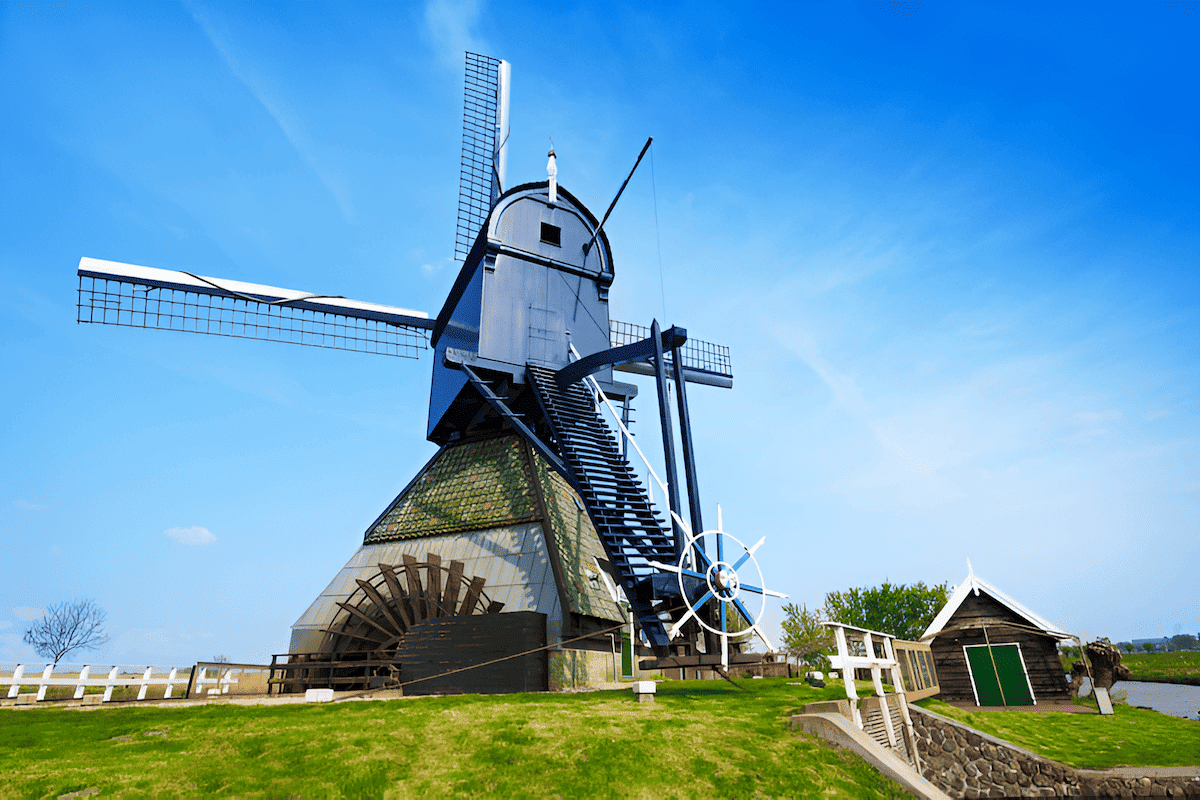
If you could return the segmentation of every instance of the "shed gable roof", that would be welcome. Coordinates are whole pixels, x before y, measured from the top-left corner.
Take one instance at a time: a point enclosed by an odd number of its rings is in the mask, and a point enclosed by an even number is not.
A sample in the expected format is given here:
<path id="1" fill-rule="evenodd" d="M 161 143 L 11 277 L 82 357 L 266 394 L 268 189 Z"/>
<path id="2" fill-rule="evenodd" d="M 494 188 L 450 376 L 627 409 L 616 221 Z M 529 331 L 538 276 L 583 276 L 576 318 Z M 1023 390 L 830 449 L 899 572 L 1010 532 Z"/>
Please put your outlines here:
<path id="1" fill-rule="evenodd" d="M 947 628 L 956 613 L 971 594 L 984 593 L 1000 604 L 1027 621 L 1029 625 L 1057 638 L 1070 638 L 1069 634 L 1028 609 L 991 584 L 975 575 L 968 560 L 968 575 L 962 583 L 958 585 L 945 605 L 920 637 L 921 641 L 931 639 Z"/>

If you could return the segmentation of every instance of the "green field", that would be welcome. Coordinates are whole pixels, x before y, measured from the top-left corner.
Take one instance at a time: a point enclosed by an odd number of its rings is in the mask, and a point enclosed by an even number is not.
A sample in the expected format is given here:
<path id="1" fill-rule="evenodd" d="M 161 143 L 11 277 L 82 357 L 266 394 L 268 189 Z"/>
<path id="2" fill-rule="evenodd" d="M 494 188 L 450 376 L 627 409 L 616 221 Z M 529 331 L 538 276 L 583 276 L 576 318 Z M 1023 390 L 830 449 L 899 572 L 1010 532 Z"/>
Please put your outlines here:
<path id="1" fill-rule="evenodd" d="M 1129 667 L 1134 680 L 1155 681 L 1200 685 L 1200 652 L 1171 652 L 1169 653 L 1134 653 L 1122 655 L 1122 663 Z"/>
<path id="2" fill-rule="evenodd" d="M 1014 711 L 972 712 L 953 707 L 935 698 L 928 698 L 917 702 L 920 706 L 1054 760 L 1082 769 L 1105 769 L 1117 766 L 1200 766 L 1200 723 L 1122 704 L 1114 704 L 1114 715 L 1018 712 Z M 1095 709 L 1094 701 L 1083 701 Z"/>
<path id="3" fill-rule="evenodd" d="M 374 797 L 473 795 L 516 797 L 645 797 L 770 796 L 905 797 L 903 791 L 856 756 L 789 729 L 787 720 L 808 702 L 845 697 L 840 684 L 823 689 L 789 685 L 787 679 L 741 680 L 748 693 L 722 681 L 661 683 L 656 703 L 637 704 L 628 690 L 585 693 L 442 697 L 316 705 L 236 706 L 217 704 L 184 708 L 119 707 L 84 710 L 49 708 L 0 710 L 0 797 L 50 797 L 95 788 L 101 796 Z"/>

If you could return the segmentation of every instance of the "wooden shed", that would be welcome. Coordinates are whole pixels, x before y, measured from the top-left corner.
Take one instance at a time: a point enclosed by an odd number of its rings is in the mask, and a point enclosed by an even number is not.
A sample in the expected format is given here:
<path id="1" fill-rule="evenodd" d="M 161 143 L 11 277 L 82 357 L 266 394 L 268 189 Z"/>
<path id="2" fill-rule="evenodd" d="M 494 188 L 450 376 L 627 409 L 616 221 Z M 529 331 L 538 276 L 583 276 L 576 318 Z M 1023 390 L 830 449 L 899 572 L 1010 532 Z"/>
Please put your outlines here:
<path id="1" fill-rule="evenodd" d="M 931 646 L 943 700 L 972 702 L 980 706 L 1017 706 L 1070 701 L 1069 685 L 1057 652 L 1057 642 L 1075 638 L 1029 610 L 975 574 L 969 567 L 968 576 L 954 591 L 950 598 L 920 639 Z"/>

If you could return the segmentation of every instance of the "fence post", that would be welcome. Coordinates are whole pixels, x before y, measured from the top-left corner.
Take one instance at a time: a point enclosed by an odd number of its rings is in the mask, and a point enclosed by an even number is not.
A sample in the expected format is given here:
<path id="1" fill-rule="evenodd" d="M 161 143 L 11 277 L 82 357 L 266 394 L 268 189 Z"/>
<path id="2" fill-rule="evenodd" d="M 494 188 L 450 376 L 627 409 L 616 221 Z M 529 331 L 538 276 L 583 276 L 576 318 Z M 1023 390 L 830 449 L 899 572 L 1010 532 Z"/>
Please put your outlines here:
<path id="1" fill-rule="evenodd" d="M 37 701 L 41 701 L 44 700 L 47 688 L 47 683 L 53 671 L 55 664 L 50 664 L 45 667 L 41 678 L 42 682 L 39 687 L 37 695 Z"/>
<path id="2" fill-rule="evenodd" d="M 119 665 L 114 665 L 111 669 L 109 673 L 105 690 L 102 702 L 108 702 L 111 700 L 111 696 L 118 673 Z"/>
<path id="3" fill-rule="evenodd" d="M 173 686 L 177 676 L 178 667 L 173 667 L 169 674 L 164 695 L 164 699 L 168 699 L 171 697 Z"/>
<path id="4" fill-rule="evenodd" d="M 85 690 L 85 682 L 88 677 L 90 669 L 90 665 L 84 665 L 80 672 L 77 685 L 73 697 L 78 700 L 84 696 Z"/>
<path id="5" fill-rule="evenodd" d="M 148 689 L 149 682 L 152 672 L 152 667 L 148 665 L 143 675 L 141 686 L 137 699 L 139 701 L 144 700 Z"/>
<path id="6" fill-rule="evenodd" d="M 23 675 L 24 665 L 18 664 L 15 669 L 13 674 L 12 683 L 8 694 L 8 698 L 15 698 L 19 694 L 20 684 L 20 679 Z"/>

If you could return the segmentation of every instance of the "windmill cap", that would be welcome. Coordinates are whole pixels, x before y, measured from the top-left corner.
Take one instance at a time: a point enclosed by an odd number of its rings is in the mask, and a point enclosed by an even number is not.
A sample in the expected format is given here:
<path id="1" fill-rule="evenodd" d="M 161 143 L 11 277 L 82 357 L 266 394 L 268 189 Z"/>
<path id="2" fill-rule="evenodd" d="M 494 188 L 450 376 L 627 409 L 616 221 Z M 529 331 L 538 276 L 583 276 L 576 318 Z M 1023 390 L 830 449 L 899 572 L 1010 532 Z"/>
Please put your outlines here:
<path id="1" fill-rule="evenodd" d="M 556 155 L 554 150 L 552 147 L 547 154 L 552 157 Z"/>

